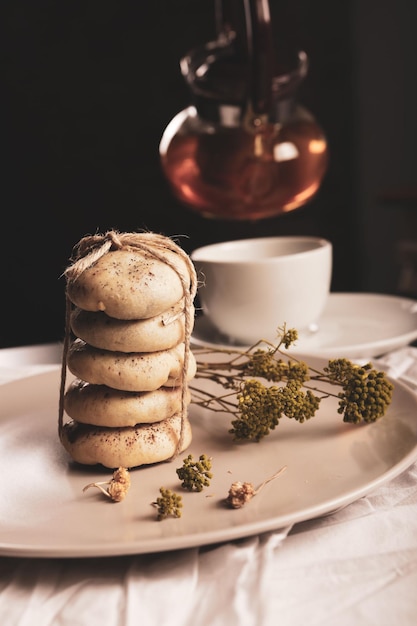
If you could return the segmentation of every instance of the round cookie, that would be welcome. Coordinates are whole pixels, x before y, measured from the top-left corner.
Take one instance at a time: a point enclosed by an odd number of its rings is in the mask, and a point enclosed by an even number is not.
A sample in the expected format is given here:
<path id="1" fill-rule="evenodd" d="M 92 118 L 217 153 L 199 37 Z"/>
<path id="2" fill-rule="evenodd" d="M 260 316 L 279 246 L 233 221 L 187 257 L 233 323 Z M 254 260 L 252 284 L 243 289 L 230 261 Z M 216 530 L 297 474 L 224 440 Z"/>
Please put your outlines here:
<path id="1" fill-rule="evenodd" d="M 64 408 L 67 415 L 77 422 L 106 427 L 120 427 L 133 426 L 143 423 L 154 423 L 180 412 L 182 407 L 182 387 L 163 387 L 154 391 L 144 392 L 129 392 L 112 389 L 103 385 L 93 385 L 78 379 L 71 383 L 64 396 Z M 191 399 L 190 393 L 187 391 L 187 405 Z"/>
<path id="2" fill-rule="evenodd" d="M 185 337 L 184 298 L 179 302 L 160 315 L 145 319 L 133 320 L 123 320 L 110 317 L 105 313 L 100 311 L 94 312 L 84 310 L 77 307 L 71 312 L 71 329 L 75 335 L 94 347 L 112 351 L 131 352 L 151 352 L 168 349 L 184 341 Z M 194 307 L 190 306 L 190 313 L 191 330 L 194 322 Z"/>
<path id="3" fill-rule="evenodd" d="M 156 463 L 170 459 L 176 453 L 180 435 L 182 419 L 180 415 L 175 415 L 157 423 L 123 428 L 105 428 L 72 422 L 64 424 L 61 433 L 61 443 L 75 462 L 86 465 L 93 465 L 100 464 L 111 469 L 120 467 L 131 468 Z M 187 416 L 184 420 L 183 440 L 180 453 L 190 445 L 192 438 L 191 427 Z"/>
<path id="4" fill-rule="evenodd" d="M 119 319 L 146 319 L 161 314 L 184 297 L 184 290 L 178 271 L 184 279 L 188 289 L 191 281 L 189 268 L 181 256 L 169 250 L 160 251 L 166 261 L 172 264 L 175 268 L 143 251 L 115 250 L 107 253 L 86 269 L 76 278 L 67 280 L 67 295 L 71 302 L 80 308 L 89 311 L 103 311 L 111 317 Z"/>
<path id="5" fill-rule="evenodd" d="M 182 372 L 185 346 L 183 342 L 170 349 L 151 353 L 128 353 L 107 351 L 90 346 L 80 339 L 76 339 L 70 346 L 67 356 L 67 365 L 72 374 L 77 378 L 96 385 L 105 385 L 114 389 L 129 391 L 153 391 L 162 386 L 179 386 L 182 382 Z M 193 354 L 190 350 L 186 383 L 196 375 L 196 362 Z"/>

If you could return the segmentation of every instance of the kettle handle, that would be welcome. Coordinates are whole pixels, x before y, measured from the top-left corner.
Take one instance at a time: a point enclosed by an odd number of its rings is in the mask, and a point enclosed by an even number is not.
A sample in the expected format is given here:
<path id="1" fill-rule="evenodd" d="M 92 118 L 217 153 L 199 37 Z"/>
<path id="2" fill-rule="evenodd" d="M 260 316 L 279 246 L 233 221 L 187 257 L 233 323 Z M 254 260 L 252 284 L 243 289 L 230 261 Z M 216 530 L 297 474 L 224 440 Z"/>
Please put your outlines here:
<path id="1" fill-rule="evenodd" d="M 245 0 L 245 9 L 248 51 L 249 55 L 249 103 L 252 113 L 256 117 L 264 117 L 269 115 L 272 102 L 272 88 L 274 73 L 274 48 L 269 4 L 268 0 Z"/>

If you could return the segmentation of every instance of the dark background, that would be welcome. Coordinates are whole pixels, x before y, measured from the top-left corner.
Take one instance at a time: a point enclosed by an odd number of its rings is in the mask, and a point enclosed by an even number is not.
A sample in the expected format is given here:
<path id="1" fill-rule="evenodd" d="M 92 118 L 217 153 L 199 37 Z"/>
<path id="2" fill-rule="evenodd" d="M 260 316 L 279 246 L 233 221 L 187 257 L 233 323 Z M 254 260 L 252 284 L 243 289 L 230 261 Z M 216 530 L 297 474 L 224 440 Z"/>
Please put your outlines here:
<path id="1" fill-rule="evenodd" d="M 417 16 L 415 0 L 352 2 L 294 0 L 270 2 L 277 38 L 308 53 L 311 66 L 298 98 L 313 113 L 325 131 L 330 147 L 330 167 L 318 195 L 305 207 L 287 215 L 252 224 L 204 219 L 181 205 L 172 197 L 159 165 L 158 144 L 165 127 L 175 114 L 190 103 L 190 95 L 180 73 L 179 60 L 189 49 L 215 38 L 215 0 L 104 0 L 76 2 L 16 0 L 3 3 L 3 127 L 1 185 L 2 242 L 0 250 L 0 347 L 61 340 L 64 329 L 64 281 L 61 277 L 74 246 L 82 236 L 114 228 L 123 231 L 146 229 L 177 237 L 187 252 L 205 243 L 240 237 L 287 234 L 316 234 L 329 238 L 334 244 L 333 291 L 396 291 L 396 240 L 411 227 L 401 206 L 389 206 L 379 200 L 386 187 L 416 180 L 415 143 L 416 46 L 414 31 Z"/>

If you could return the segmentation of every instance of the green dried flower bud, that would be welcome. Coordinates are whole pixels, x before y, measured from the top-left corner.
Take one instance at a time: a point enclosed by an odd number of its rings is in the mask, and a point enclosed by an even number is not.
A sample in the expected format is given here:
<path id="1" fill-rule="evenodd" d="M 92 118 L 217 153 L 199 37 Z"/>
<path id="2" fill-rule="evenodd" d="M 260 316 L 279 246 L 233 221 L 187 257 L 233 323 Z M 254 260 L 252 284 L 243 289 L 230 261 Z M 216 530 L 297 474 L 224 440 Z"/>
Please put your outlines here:
<path id="1" fill-rule="evenodd" d="M 181 495 L 175 493 L 169 489 L 162 487 L 160 489 L 160 495 L 153 504 L 158 510 L 157 518 L 158 522 L 163 520 L 170 516 L 178 518 L 181 517 L 183 504 Z"/>
<path id="2" fill-rule="evenodd" d="M 176 472 L 179 478 L 182 482 L 182 487 L 190 491 L 202 491 L 204 487 L 209 486 L 212 477 L 211 468 L 211 458 L 204 454 L 200 455 L 199 460 L 194 462 L 193 456 L 190 454 L 183 460 L 183 466 L 177 469 Z"/>

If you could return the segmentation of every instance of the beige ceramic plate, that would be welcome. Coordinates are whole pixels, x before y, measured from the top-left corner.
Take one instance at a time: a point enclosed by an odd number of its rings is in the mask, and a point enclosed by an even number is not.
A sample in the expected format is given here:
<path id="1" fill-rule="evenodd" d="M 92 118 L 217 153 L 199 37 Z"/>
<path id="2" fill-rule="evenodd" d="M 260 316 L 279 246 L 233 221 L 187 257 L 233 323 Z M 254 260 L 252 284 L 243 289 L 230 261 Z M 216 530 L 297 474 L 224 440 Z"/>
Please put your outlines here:
<path id="1" fill-rule="evenodd" d="M 31 557 L 86 557 L 134 554 L 173 550 L 227 541 L 275 529 L 326 514 L 352 502 L 401 473 L 417 459 L 417 399 L 409 390 L 397 383 L 392 405 L 386 415 L 376 424 L 359 427 L 343 424 L 333 401 L 326 399 L 317 415 L 304 425 L 283 419 L 275 432 L 257 444 L 235 445 L 228 434 L 229 419 L 207 410 L 190 410 L 195 440 L 188 451 L 196 458 L 203 453 L 211 455 L 214 476 L 210 486 L 200 493 L 183 492 L 184 508 L 182 518 L 156 521 L 156 510 L 151 504 L 159 494 L 160 485 L 177 490 L 179 483 L 175 469 L 182 464 L 182 454 L 177 461 L 131 471 L 132 486 L 125 500 L 119 503 L 110 502 L 96 490 L 81 491 L 88 482 L 111 478 L 108 470 L 74 467 L 59 444 L 57 434 L 57 413 L 60 371 L 54 370 L 0 386 L 0 472 L 2 477 L 0 555 Z M 283 466 L 287 466 L 286 472 L 270 483 L 242 509 L 233 510 L 225 507 L 223 502 L 233 481 L 250 481 L 256 486 Z"/>
<path id="2" fill-rule="evenodd" d="M 366 358 L 380 355 L 405 345 L 417 339 L 417 301 L 407 298 L 379 294 L 357 293 L 331 293 L 317 331 L 300 337 L 295 345 L 290 347 L 289 354 L 307 354 L 329 358 Z M 210 323 L 206 317 L 202 316 L 196 320 L 193 335 L 194 345 L 210 345 L 214 347 L 222 345 L 232 345 L 227 337 L 221 335 Z"/>

